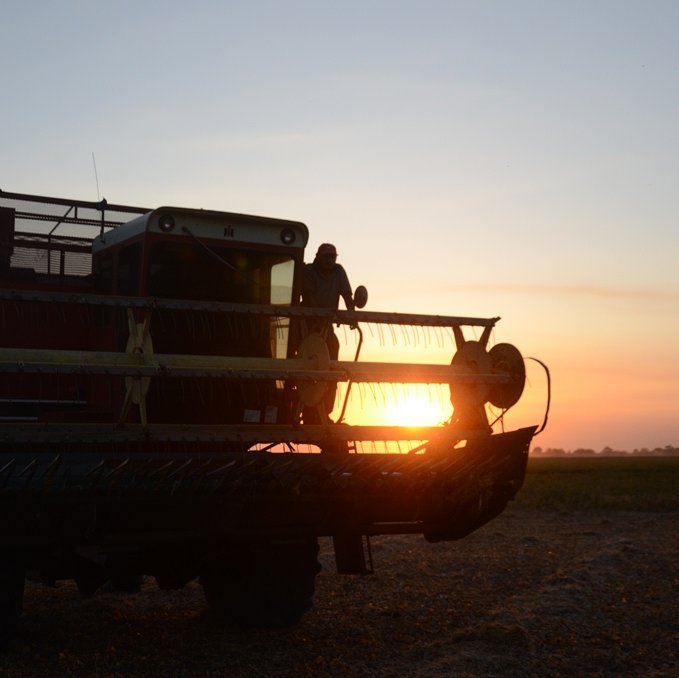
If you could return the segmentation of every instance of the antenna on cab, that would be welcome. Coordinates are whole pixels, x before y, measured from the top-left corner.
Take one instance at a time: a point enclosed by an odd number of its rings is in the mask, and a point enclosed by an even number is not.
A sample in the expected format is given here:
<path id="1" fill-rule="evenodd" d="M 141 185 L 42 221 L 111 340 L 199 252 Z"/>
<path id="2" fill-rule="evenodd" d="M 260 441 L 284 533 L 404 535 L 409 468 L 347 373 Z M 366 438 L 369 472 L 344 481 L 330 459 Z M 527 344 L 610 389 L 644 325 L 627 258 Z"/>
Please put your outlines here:
<path id="1" fill-rule="evenodd" d="M 98 176 L 95 156 L 94 152 L 92 152 L 92 156 L 94 171 L 96 185 L 97 195 L 97 201 L 100 201 L 100 193 Z"/>

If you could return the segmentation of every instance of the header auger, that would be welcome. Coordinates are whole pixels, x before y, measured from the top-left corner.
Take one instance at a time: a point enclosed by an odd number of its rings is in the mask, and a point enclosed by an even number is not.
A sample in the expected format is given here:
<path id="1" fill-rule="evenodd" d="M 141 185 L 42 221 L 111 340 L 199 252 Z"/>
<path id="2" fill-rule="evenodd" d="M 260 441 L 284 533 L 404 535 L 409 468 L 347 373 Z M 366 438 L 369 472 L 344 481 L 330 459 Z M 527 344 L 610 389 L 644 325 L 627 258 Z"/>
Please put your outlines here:
<path id="1" fill-rule="evenodd" d="M 8 638 L 19 616 L 25 574 L 50 582 L 71 577 L 87 595 L 107 581 L 129 586 L 139 576 L 154 576 L 162 588 L 175 588 L 200 576 L 210 608 L 236 625 L 284 625 L 296 622 L 312 603 L 318 537 L 333 537 L 338 571 L 358 574 L 372 570 L 367 539 L 378 534 L 419 533 L 432 541 L 461 538 L 500 513 L 523 483 L 528 449 L 537 427 L 495 433 L 486 413 L 488 403 L 503 413 L 520 400 L 526 378 L 520 351 L 505 342 L 488 346 L 497 319 L 306 308 L 299 304 L 307 229 L 301 222 L 165 206 L 156 210 L 0 192 L 0 375 L 0 506 L 4 516 L 0 558 L 0 635 Z M 452 416 L 440 426 L 412 427 L 353 423 L 346 407 L 353 389 L 365 384 L 441 384 L 449 387 Z M 455 350 L 446 364 L 362 361 L 360 354 L 366 327 L 394 336 L 398 328 L 451 335 Z M 331 360 L 321 329 L 332 322 L 358 334 L 358 347 L 352 360 Z M 405 450 L 365 454 L 358 443 L 413 441 Z M 331 419 L 321 404 L 339 383 L 343 385 Z"/>

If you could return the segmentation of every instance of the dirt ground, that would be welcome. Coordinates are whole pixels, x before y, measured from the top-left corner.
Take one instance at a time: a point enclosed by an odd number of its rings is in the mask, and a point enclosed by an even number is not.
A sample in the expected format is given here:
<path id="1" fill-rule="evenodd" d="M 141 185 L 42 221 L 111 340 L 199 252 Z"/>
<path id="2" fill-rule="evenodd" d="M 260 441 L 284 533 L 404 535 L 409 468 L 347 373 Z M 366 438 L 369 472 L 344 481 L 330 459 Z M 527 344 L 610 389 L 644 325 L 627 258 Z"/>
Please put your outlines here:
<path id="1" fill-rule="evenodd" d="M 14 646 L 0 658 L 0 675 L 11 676 L 485 676 L 679 676 L 679 514 L 612 511 L 554 513 L 514 507 L 485 527 L 458 543 L 430 544 L 415 536 L 379 537 L 371 541 L 376 574 L 364 577 L 336 575 L 329 541 L 322 541 L 321 560 L 324 569 L 318 577 L 315 607 L 298 626 L 290 630 L 232 634 L 214 625 L 204 612 L 202 592 L 196 583 L 179 592 L 160 592 L 150 578 L 140 595 L 104 594 L 81 600 L 74 586 L 65 584 L 54 590 L 29 583 L 19 636 Z"/>

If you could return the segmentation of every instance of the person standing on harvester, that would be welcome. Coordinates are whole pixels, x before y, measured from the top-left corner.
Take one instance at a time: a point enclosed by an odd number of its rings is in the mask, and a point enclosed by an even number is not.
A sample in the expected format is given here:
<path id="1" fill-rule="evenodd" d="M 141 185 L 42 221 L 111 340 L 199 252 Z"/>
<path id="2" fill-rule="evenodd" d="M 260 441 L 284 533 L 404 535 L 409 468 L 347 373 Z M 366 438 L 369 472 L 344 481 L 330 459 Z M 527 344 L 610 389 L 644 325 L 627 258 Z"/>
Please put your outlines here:
<path id="1" fill-rule="evenodd" d="M 339 305 L 339 300 L 342 296 L 347 309 L 353 311 L 355 307 L 352 289 L 346 272 L 342 265 L 337 263 L 337 252 L 335 246 L 329 243 L 324 243 L 319 246 L 313 263 L 305 264 L 302 297 L 302 304 L 308 307 L 337 309 Z M 324 320 L 314 329 L 322 334 L 326 342 L 331 360 L 337 360 L 339 353 L 339 341 L 332 328 L 332 323 Z M 326 410 L 330 413 L 334 404 L 335 389 L 330 388 L 326 402 Z"/>

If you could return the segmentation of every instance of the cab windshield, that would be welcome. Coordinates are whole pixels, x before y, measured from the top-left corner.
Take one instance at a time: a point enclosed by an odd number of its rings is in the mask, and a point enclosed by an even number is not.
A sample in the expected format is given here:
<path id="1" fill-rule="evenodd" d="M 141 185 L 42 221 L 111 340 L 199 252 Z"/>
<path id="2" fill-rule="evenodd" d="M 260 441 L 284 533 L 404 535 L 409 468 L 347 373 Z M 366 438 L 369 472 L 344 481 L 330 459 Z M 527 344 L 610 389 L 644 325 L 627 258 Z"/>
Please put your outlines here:
<path id="1" fill-rule="evenodd" d="M 148 294 L 163 298 L 202 300 L 258 304 L 290 305 L 292 301 L 292 291 L 294 272 L 294 260 L 288 255 L 284 254 L 223 247 L 206 247 L 194 242 L 162 242 L 154 245 L 150 253 L 149 263 Z"/>

